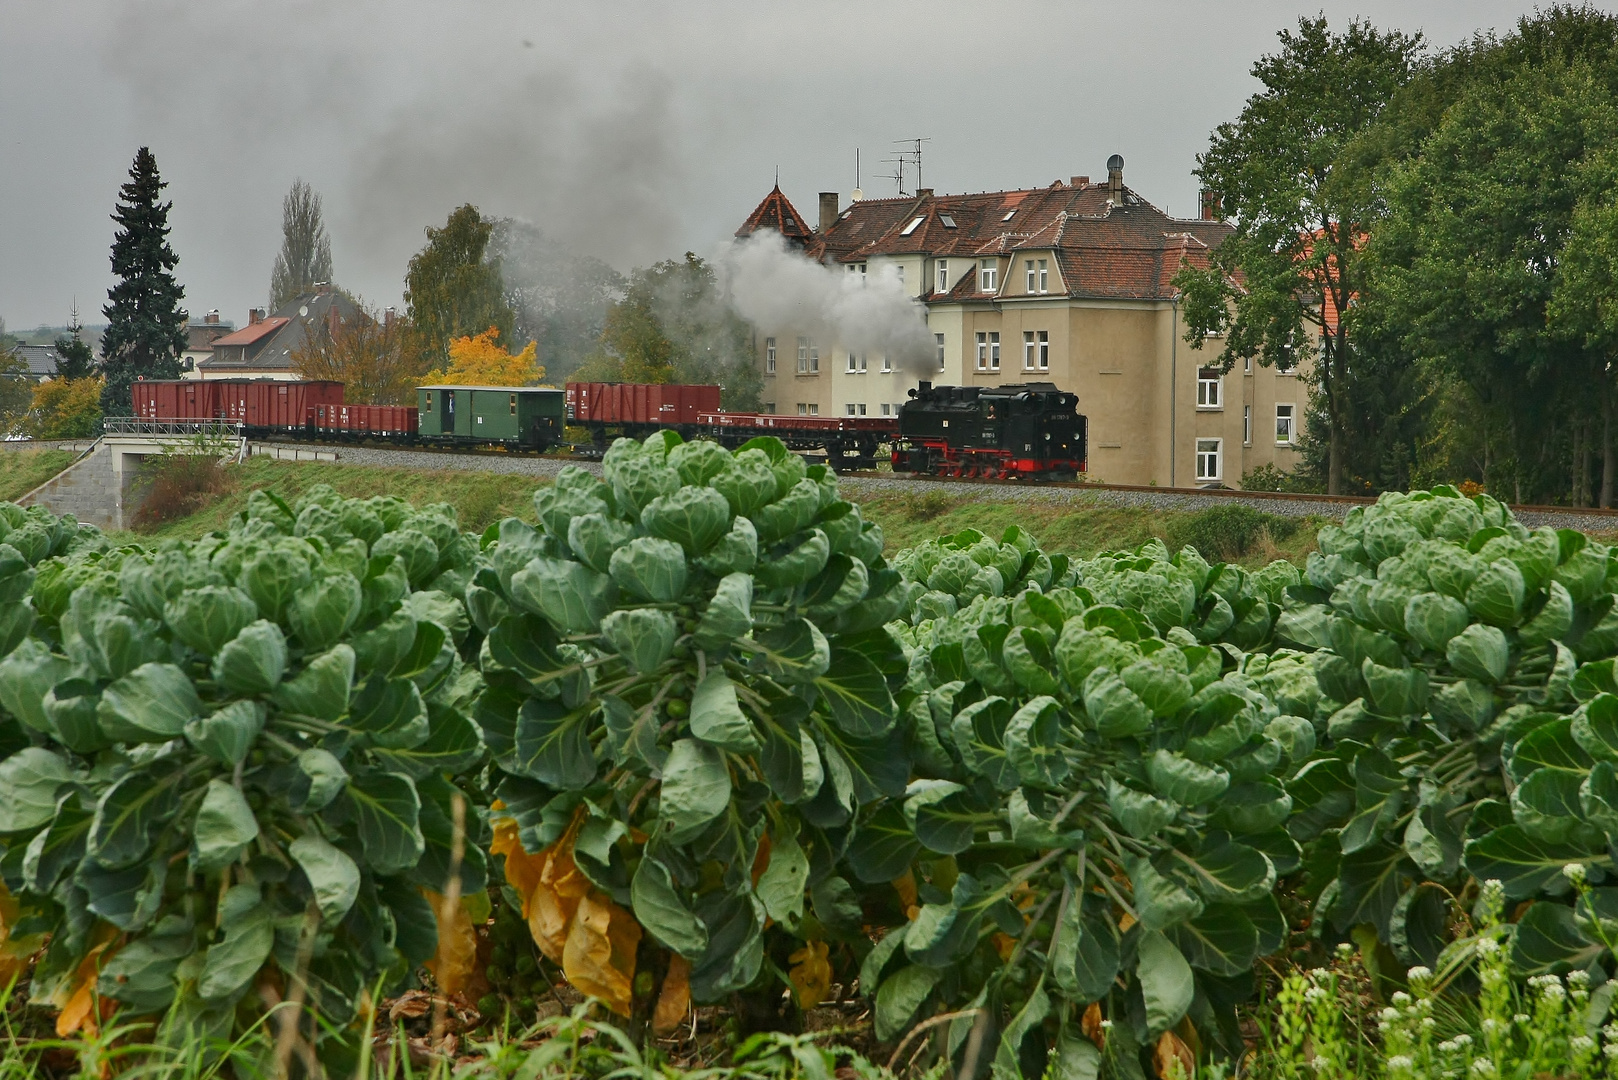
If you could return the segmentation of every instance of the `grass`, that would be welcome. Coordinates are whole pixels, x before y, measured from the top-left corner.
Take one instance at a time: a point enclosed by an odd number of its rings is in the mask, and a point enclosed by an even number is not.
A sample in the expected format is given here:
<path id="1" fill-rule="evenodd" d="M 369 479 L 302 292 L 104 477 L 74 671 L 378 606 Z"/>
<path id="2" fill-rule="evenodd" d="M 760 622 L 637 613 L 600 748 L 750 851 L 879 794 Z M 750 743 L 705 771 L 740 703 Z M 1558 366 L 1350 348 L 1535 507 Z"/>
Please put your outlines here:
<path id="1" fill-rule="evenodd" d="M 1240 549 L 1221 553 L 1245 565 L 1260 565 L 1281 557 L 1301 564 L 1314 545 L 1314 534 L 1323 521 L 1303 519 L 1284 536 L 1293 521 L 1260 514 L 1237 530 L 1213 526 L 1222 508 L 1194 513 L 1129 507 L 1079 506 L 1065 499 L 1037 497 L 1003 502 L 936 492 L 894 491 L 860 499 L 863 516 L 882 525 L 889 554 L 932 537 L 970 527 L 996 536 L 1013 523 L 1032 531 L 1046 550 L 1086 556 L 1098 551 L 1134 547 L 1156 536 L 1176 544 L 1203 536 L 1235 536 Z M 464 470 L 424 470 L 255 458 L 227 468 L 227 488 L 199 511 L 149 527 L 146 538 L 194 538 L 225 527 L 255 489 L 268 489 L 291 502 L 316 483 L 326 483 L 348 498 L 392 493 L 417 504 L 443 501 L 455 507 L 463 530 L 478 532 L 509 515 L 533 520 L 532 491 L 543 482 L 531 476 Z"/>
<path id="2" fill-rule="evenodd" d="M 73 462 L 78 455 L 74 451 L 43 448 L 22 450 L 0 450 L 0 501 L 13 501 L 50 479 Z"/>

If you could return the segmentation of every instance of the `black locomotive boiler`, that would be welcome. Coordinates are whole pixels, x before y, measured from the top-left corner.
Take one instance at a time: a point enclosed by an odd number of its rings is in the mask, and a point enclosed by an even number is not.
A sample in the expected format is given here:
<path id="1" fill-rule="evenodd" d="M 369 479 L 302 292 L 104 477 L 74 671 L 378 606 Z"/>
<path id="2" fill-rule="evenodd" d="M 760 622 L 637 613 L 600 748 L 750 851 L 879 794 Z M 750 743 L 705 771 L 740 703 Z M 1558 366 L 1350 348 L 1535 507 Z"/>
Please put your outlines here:
<path id="1" fill-rule="evenodd" d="M 987 386 L 934 386 L 924 381 L 899 411 L 899 439 L 892 453 L 893 471 L 956 477 L 1071 479 L 1086 470 L 1087 418 L 1077 412 L 1078 397 L 1048 382 Z"/>

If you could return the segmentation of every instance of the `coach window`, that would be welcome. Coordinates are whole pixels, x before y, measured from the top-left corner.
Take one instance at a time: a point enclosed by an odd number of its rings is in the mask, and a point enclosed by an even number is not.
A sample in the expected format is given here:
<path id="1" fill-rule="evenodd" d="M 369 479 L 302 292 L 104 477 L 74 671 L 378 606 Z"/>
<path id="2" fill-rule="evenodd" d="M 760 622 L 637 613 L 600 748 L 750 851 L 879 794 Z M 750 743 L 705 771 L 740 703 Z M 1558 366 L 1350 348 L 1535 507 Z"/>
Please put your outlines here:
<path id="1" fill-rule="evenodd" d="M 809 350 L 808 339 L 800 336 L 797 340 L 797 369 L 799 374 L 806 374 L 808 371 L 808 354 Z"/>
<path id="2" fill-rule="evenodd" d="M 773 336 L 766 338 L 766 373 L 771 374 L 776 374 L 777 352 L 776 340 Z"/>
<path id="3" fill-rule="evenodd" d="M 1037 335 L 1038 341 L 1038 366 L 1041 371 L 1048 371 L 1050 366 L 1050 347 L 1048 331 L 1039 331 Z"/>
<path id="4" fill-rule="evenodd" d="M 516 416 L 518 410 L 517 405 L 518 399 L 518 395 L 512 393 L 509 397 L 509 407 L 510 415 Z"/>
<path id="5" fill-rule="evenodd" d="M 425 391 L 425 407 L 430 410 L 433 405 L 433 397 L 431 389 L 430 390 Z"/>
<path id="6" fill-rule="evenodd" d="M 1196 444 L 1196 479 L 1200 481 L 1218 481 L 1221 477 L 1222 439 L 1197 439 Z"/>
<path id="7" fill-rule="evenodd" d="M 1276 444 L 1281 445 L 1290 445 L 1294 442 L 1295 420 L 1295 406 L 1291 404 L 1276 404 Z"/>
<path id="8" fill-rule="evenodd" d="M 1198 409 L 1221 409 L 1222 374 L 1215 368 L 1198 368 L 1198 375 L 1196 404 Z"/>

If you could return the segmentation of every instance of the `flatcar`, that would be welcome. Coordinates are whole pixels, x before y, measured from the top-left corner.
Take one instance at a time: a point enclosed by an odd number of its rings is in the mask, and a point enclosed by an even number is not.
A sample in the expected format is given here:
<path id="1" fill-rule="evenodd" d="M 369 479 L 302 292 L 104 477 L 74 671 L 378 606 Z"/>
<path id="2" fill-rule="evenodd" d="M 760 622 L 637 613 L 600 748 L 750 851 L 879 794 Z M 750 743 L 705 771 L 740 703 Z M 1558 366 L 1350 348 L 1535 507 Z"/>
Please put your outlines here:
<path id="1" fill-rule="evenodd" d="M 1077 396 L 1047 382 L 986 386 L 934 386 L 924 382 L 899 409 L 898 439 L 892 451 L 893 471 L 957 477 L 1068 479 L 1086 470 L 1087 418 L 1077 413 Z"/>

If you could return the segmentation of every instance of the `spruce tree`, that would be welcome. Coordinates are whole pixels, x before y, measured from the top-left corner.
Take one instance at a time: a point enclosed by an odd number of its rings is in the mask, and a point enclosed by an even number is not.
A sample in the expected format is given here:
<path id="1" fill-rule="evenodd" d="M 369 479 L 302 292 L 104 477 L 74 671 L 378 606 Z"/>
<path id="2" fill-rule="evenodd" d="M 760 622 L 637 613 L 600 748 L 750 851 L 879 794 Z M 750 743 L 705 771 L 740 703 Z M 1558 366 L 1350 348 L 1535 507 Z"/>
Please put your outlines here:
<path id="1" fill-rule="evenodd" d="M 167 185 L 160 179 L 154 156 L 146 146 L 137 152 L 113 218 L 119 225 L 112 247 L 111 264 L 120 281 L 109 291 L 109 304 L 102 309 L 109 322 L 102 341 L 103 369 L 107 381 L 102 396 L 103 413 L 108 416 L 129 416 L 132 410 L 130 386 L 138 379 L 171 379 L 180 378 L 179 356 L 184 350 L 186 314 L 179 305 L 184 293 L 173 273 L 178 261 L 168 242 L 170 202 L 159 202 L 160 191 Z"/>
<path id="2" fill-rule="evenodd" d="M 91 376 L 94 372 L 94 354 L 88 342 L 84 341 L 75 302 L 68 333 L 55 338 L 54 346 L 58 355 L 57 373 L 62 379 L 75 380 Z"/>

